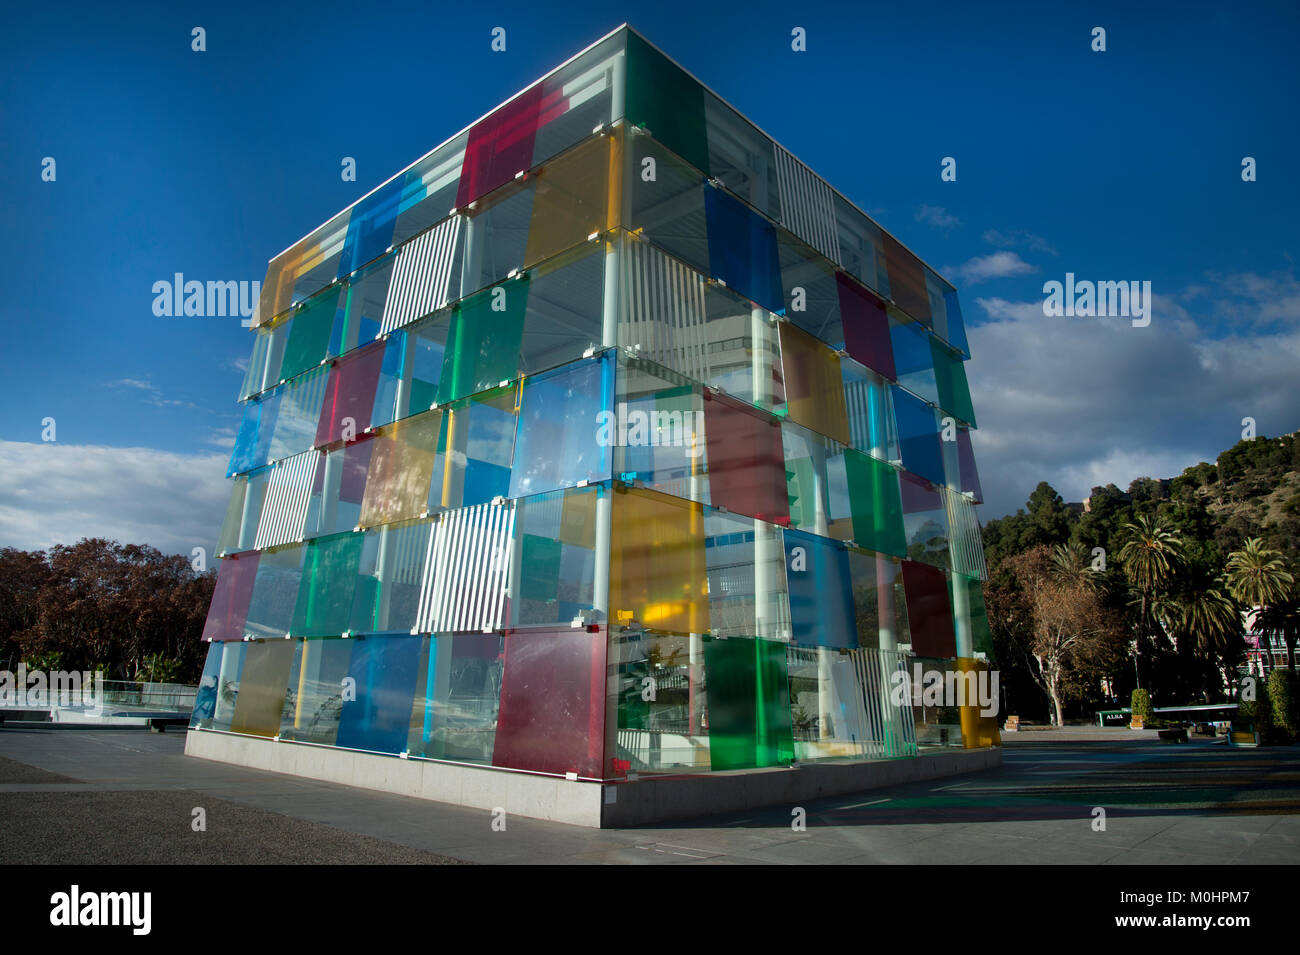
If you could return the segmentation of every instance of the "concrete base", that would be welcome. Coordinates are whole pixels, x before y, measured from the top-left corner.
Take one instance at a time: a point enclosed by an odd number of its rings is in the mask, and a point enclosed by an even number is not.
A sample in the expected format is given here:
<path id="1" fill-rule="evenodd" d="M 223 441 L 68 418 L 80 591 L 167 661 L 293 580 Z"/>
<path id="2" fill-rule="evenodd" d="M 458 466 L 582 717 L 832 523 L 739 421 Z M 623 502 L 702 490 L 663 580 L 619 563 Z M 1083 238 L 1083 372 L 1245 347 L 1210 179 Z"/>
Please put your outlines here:
<path id="1" fill-rule="evenodd" d="M 686 775 L 644 776 L 627 782 L 599 783 L 505 769 L 412 759 L 220 732 L 190 730 L 184 751 L 191 756 L 403 795 L 593 828 L 634 827 L 763 806 L 796 805 L 820 798 L 983 770 L 1002 765 L 1001 749 L 941 751 L 919 757 Z"/>

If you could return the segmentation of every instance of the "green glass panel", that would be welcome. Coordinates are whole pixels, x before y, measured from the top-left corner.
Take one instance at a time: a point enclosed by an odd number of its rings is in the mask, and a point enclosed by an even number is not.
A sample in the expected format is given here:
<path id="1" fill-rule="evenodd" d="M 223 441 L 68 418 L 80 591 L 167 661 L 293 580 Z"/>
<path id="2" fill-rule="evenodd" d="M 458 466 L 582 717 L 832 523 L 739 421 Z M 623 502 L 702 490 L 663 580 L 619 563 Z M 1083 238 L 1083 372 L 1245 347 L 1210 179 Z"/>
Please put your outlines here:
<path id="1" fill-rule="evenodd" d="M 443 367 L 438 386 L 437 401 L 441 404 L 477 393 L 518 377 L 521 344 L 528 294 L 528 281 L 511 281 L 485 290 L 462 303 L 453 318 L 447 342 Z"/>
<path id="2" fill-rule="evenodd" d="M 931 345 L 940 407 L 956 418 L 973 426 L 976 424 L 973 407 L 963 362 L 951 352 L 937 339 L 931 338 Z"/>
<path id="3" fill-rule="evenodd" d="M 280 374 L 281 378 L 288 379 L 317 366 L 328 356 L 330 339 L 339 306 L 341 287 L 325 290 L 306 302 L 302 308 L 294 314 Z"/>
<path id="4" fill-rule="evenodd" d="M 957 587 L 964 587 L 967 593 L 972 639 L 972 647 L 975 652 L 983 652 L 991 658 L 993 654 L 993 644 L 983 592 L 982 581 L 977 578 L 968 577 L 963 574 L 953 573 L 949 582 L 954 608 L 958 605 L 953 589 Z"/>
<path id="5" fill-rule="evenodd" d="M 889 465 L 852 449 L 845 449 L 845 460 L 855 543 L 860 547 L 898 556 L 907 556 L 902 507 L 897 472 Z"/>
<path id="6" fill-rule="evenodd" d="M 625 117 L 631 125 L 644 127 L 660 142 L 702 171 L 709 171 L 709 150 L 706 132 L 704 90 L 700 84 L 634 33 L 629 32 L 627 42 L 627 84 Z"/>
<path id="7" fill-rule="evenodd" d="M 786 643 L 759 639 L 709 639 L 704 641 L 711 768 L 718 771 L 788 764 L 794 756 Z"/>
<path id="8" fill-rule="evenodd" d="M 291 633 L 296 636 L 337 636 L 349 628 L 356 584 L 365 537 L 362 533 L 350 533 L 320 538 L 311 542 L 295 609 Z"/>
<path id="9" fill-rule="evenodd" d="M 521 581 L 521 599 L 548 600 L 553 598 L 557 589 L 563 543 L 527 533 L 523 538 L 522 547 L 523 562 Z"/>

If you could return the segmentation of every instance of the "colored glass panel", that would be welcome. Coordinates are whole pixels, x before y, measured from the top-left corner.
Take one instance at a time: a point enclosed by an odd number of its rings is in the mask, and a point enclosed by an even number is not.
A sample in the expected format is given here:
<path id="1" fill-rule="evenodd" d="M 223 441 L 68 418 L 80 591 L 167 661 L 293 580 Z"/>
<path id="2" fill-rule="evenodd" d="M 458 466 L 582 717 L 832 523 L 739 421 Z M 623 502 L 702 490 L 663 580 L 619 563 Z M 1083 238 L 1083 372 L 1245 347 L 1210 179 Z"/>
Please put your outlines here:
<path id="1" fill-rule="evenodd" d="M 840 310 L 842 315 L 845 348 L 852 358 L 888 379 L 895 379 L 896 373 L 889 321 L 884 302 L 869 293 L 844 275 L 837 273 L 836 278 Z"/>
<path id="2" fill-rule="evenodd" d="M 707 187 L 704 196 L 708 235 L 710 274 L 740 294 L 775 313 L 784 311 L 784 297 L 775 228 L 772 223 L 737 199 L 714 187 Z"/>
<path id="3" fill-rule="evenodd" d="M 348 676 L 355 681 L 356 698 L 343 700 L 336 746 L 387 753 L 400 753 L 406 748 L 423 638 L 407 635 L 354 638 Z"/>
<path id="4" fill-rule="evenodd" d="M 983 502 L 982 493 L 972 447 L 969 429 L 957 429 L 958 460 L 960 475 L 958 489 L 972 494 L 974 502 L 978 504 Z"/>
<path id="5" fill-rule="evenodd" d="M 853 538 L 858 546 L 898 556 L 905 556 L 907 552 L 899 487 L 898 474 L 890 465 L 849 448 L 844 455 L 853 526 Z"/>
<path id="6" fill-rule="evenodd" d="M 291 632 L 296 636 L 338 636 L 349 629 L 355 588 L 365 535 L 350 532 L 333 536 L 317 538 L 308 543 L 302 584 L 294 606 Z"/>
<path id="7" fill-rule="evenodd" d="M 341 286 L 322 291 L 303 304 L 293 316 L 291 328 L 281 368 L 281 378 L 291 379 L 304 372 L 321 364 L 328 356 L 331 333 L 335 324 L 341 302 Z"/>
<path id="8" fill-rule="evenodd" d="M 703 644 L 708 692 L 709 745 L 712 771 L 720 771 L 789 764 L 794 755 L 788 673 L 785 643 L 758 639 L 706 639 Z"/>
<path id="9" fill-rule="evenodd" d="M 603 233 L 617 224 L 621 207 L 619 188 L 622 180 L 621 131 L 615 130 L 611 134 L 598 136 L 541 168 L 531 182 L 534 192 L 524 262 L 527 267 L 586 241 L 591 233 Z"/>
<path id="10" fill-rule="evenodd" d="M 295 649 L 290 641 L 281 640 L 254 643 L 248 647 L 231 727 L 231 732 L 270 737 L 278 734 L 285 704 L 287 680 Z"/>
<path id="11" fill-rule="evenodd" d="M 713 505 L 782 525 L 788 524 L 790 519 L 788 501 L 782 485 L 785 472 L 780 422 L 736 400 L 720 395 L 712 395 L 704 403 L 710 497 Z"/>
<path id="12" fill-rule="evenodd" d="M 956 652 L 955 635 L 946 575 L 942 569 L 906 559 L 902 564 L 912 651 L 916 656 L 931 657 L 953 657 Z"/>
<path id="13" fill-rule="evenodd" d="M 227 477 L 265 465 L 270 460 L 271 448 L 283 393 L 281 389 L 257 399 L 251 400 L 244 405 L 243 415 L 228 468 Z"/>
<path id="14" fill-rule="evenodd" d="M 789 595 L 792 641 L 802 646 L 849 648 L 857 646 L 855 612 L 848 554 L 845 545 L 837 541 L 797 531 L 787 531 L 784 535 L 784 553 Z"/>
<path id="15" fill-rule="evenodd" d="M 965 371 L 964 363 L 937 339 L 932 339 L 931 343 L 938 396 L 938 403 L 941 408 L 957 419 L 971 425 L 976 423 Z"/>
<path id="16" fill-rule="evenodd" d="M 558 98 L 552 93 L 548 98 L 550 103 L 545 102 L 542 84 L 536 84 L 483 119 L 470 129 L 456 199 L 456 207 L 463 207 L 512 180 L 517 172 L 530 169 L 533 159 L 534 141 L 542 112 Z"/>
<path id="17" fill-rule="evenodd" d="M 405 419 L 385 427 L 375 438 L 360 516 L 360 524 L 366 527 L 419 517 L 426 510 L 436 462 L 443 415 L 442 411 L 436 410 Z"/>
<path id="18" fill-rule="evenodd" d="M 893 391 L 893 401 L 898 430 L 902 461 L 904 468 L 935 483 L 944 483 L 944 462 L 939 421 L 933 408 L 907 392 L 895 387 Z"/>
<path id="19" fill-rule="evenodd" d="M 217 581 L 202 635 L 204 641 L 242 640 L 247 615 L 257 573 L 260 554 L 253 552 L 240 557 L 230 557 L 222 559 L 218 571 Z"/>
<path id="20" fill-rule="evenodd" d="M 336 361 L 330 369 L 314 444 L 320 446 L 355 437 L 369 425 L 380 370 L 384 355 L 383 343 L 373 343 Z"/>
<path id="21" fill-rule="evenodd" d="M 843 444 L 850 443 L 850 431 L 839 356 L 827 346 L 788 322 L 780 325 L 780 339 L 786 398 L 789 419 L 806 426 Z"/>
<path id="22" fill-rule="evenodd" d="M 886 232 L 883 236 L 884 252 L 888 270 L 890 294 L 897 305 L 913 319 L 927 326 L 931 325 L 932 321 L 924 267 L 918 258 Z"/>
<path id="23" fill-rule="evenodd" d="M 705 555 L 702 513 L 701 506 L 652 492 L 619 487 L 615 490 L 613 502 L 610 580 L 610 611 L 612 620 L 632 619 L 648 627 L 682 633 L 703 633 L 709 630 L 707 565 Z"/>
<path id="24" fill-rule="evenodd" d="M 595 516 L 598 495 L 609 495 L 609 488 L 594 486 L 531 496 L 518 502 L 516 508 L 511 569 L 510 626 L 569 623 L 594 606 L 595 548 Z"/>
<path id="25" fill-rule="evenodd" d="M 492 760 L 493 765 L 551 773 L 576 772 L 580 777 L 603 778 L 606 668 L 606 634 L 603 629 L 593 633 L 584 628 L 553 631 L 519 631 L 506 637 L 498 723 Z"/>
<path id="26" fill-rule="evenodd" d="M 403 177 L 396 177 L 361 200 L 352 207 L 343 249 L 338 264 L 337 277 L 343 278 L 384 253 L 393 242 L 395 226 L 403 191 Z"/>
<path id="27" fill-rule="evenodd" d="M 704 90 L 700 84 L 634 33 L 627 34 L 627 89 L 624 115 L 629 124 L 646 129 L 653 137 L 700 170 L 709 171 L 709 147 L 706 134 Z"/>
<path id="28" fill-rule="evenodd" d="M 513 281 L 485 290 L 462 303 L 453 318 L 447 343 L 444 363 L 439 382 L 437 401 L 441 404 L 495 387 L 518 377 L 524 320 L 526 312 L 529 283 L 525 281 Z"/>

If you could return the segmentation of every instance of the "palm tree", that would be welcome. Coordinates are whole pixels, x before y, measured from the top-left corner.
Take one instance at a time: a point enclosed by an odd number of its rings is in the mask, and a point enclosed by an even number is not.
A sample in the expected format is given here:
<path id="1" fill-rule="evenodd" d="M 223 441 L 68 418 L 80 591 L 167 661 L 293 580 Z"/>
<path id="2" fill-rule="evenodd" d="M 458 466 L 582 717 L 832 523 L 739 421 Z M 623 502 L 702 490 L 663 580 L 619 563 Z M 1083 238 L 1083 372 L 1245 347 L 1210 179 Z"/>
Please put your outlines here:
<path id="1" fill-rule="evenodd" d="M 1096 578 L 1091 566 L 1090 555 L 1083 544 L 1077 541 L 1067 544 L 1054 546 L 1052 554 L 1052 572 L 1056 579 L 1063 583 L 1076 584 L 1092 590 L 1096 584 Z"/>
<path id="2" fill-rule="evenodd" d="M 1293 589 L 1286 598 L 1269 606 L 1258 614 L 1255 622 L 1257 630 L 1268 636 L 1281 635 L 1287 650 L 1288 668 L 1295 670 L 1295 647 L 1300 628 L 1300 598 Z"/>
<path id="3" fill-rule="evenodd" d="M 1272 620 L 1277 614 L 1270 614 L 1270 607 L 1284 605 L 1293 599 L 1294 576 L 1287 570 L 1282 553 L 1264 546 L 1261 538 L 1249 538 L 1241 550 L 1233 551 L 1228 558 L 1226 573 L 1229 589 L 1234 597 L 1249 607 L 1259 607 L 1266 622 Z M 1288 650 L 1288 668 L 1294 670 L 1294 656 L 1293 649 L 1295 631 L 1292 627 Z M 1285 636 L 1286 628 L 1278 628 Z"/>
<path id="4" fill-rule="evenodd" d="M 1153 598 L 1166 588 L 1183 561 L 1183 543 L 1177 534 L 1156 516 L 1139 515 L 1136 521 L 1124 524 L 1122 528 L 1123 542 L 1119 555 L 1126 576 L 1137 590 L 1140 598 L 1139 628 L 1144 627 L 1150 622 Z"/>
<path id="5" fill-rule="evenodd" d="M 1202 653 L 1220 653 L 1232 649 L 1234 638 L 1239 638 L 1242 630 L 1242 620 L 1238 606 L 1224 589 L 1218 588 L 1198 590 L 1177 603 L 1177 615 L 1174 622 L 1179 632 L 1192 638 L 1194 647 Z"/>

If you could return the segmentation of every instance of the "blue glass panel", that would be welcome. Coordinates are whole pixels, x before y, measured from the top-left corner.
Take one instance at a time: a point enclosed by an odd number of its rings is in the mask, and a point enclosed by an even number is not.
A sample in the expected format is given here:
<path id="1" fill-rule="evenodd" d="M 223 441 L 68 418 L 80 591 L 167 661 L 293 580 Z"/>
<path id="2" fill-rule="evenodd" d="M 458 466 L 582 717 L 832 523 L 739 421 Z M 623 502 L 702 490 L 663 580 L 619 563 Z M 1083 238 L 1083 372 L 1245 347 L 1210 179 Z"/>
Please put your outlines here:
<path id="1" fill-rule="evenodd" d="M 898 320 L 891 313 L 890 320 L 890 334 L 893 347 L 897 383 L 915 394 L 935 404 L 940 403 L 934 369 L 933 353 L 931 347 L 931 336 L 918 324 Z"/>
<path id="2" fill-rule="evenodd" d="M 815 535 L 787 529 L 784 534 L 787 576 L 793 642 L 799 645 L 854 649 L 857 645 L 852 583 L 847 548 L 839 542 Z"/>
<path id="3" fill-rule="evenodd" d="M 355 680 L 356 699 L 343 701 L 337 740 L 337 746 L 396 754 L 406 749 L 423 637 L 406 635 L 356 639 L 347 676 Z"/>
<path id="4" fill-rule="evenodd" d="M 244 407 L 244 414 L 236 440 L 228 469 L 227 478 L 248 471 L 268 463 L 272 437 L 274 433 L 283 389 L 279 389 L 259 399 L 248 402 Z"/>
<path id="5" fill-rule="evenodd" d="M 944 471 L 942 447 L 937 417 L 933 408 L 907 392 L 894 386 L 893 395 L 903 466 L 906 470 L 926 478 L 937 484 L 944 483 Z"/>
<path id="6" fill-rule="evenodd" d="M 777 314 L 784 311 L 780 264 L 775 230 L 772 223 L 735 198 L 716 188 L 708 187 L 704 192 L 711 274 L 737 292 Z"/>
<path id="7" fill-rule="evenodd" d="M 969 346 L 956 290 L 947 290 L 944 295 L 947 317 L 949 344 L 961 350 L 965 355 L 969 356 Z"/>
<path id="8" fill-rule="evenodd" d="M 337 277 L 342 278 L 384 253 L 392 243 L 404 181 L 398 177 L 368 196 L 352 208 L 342 254 L 338 266 Z"/>

